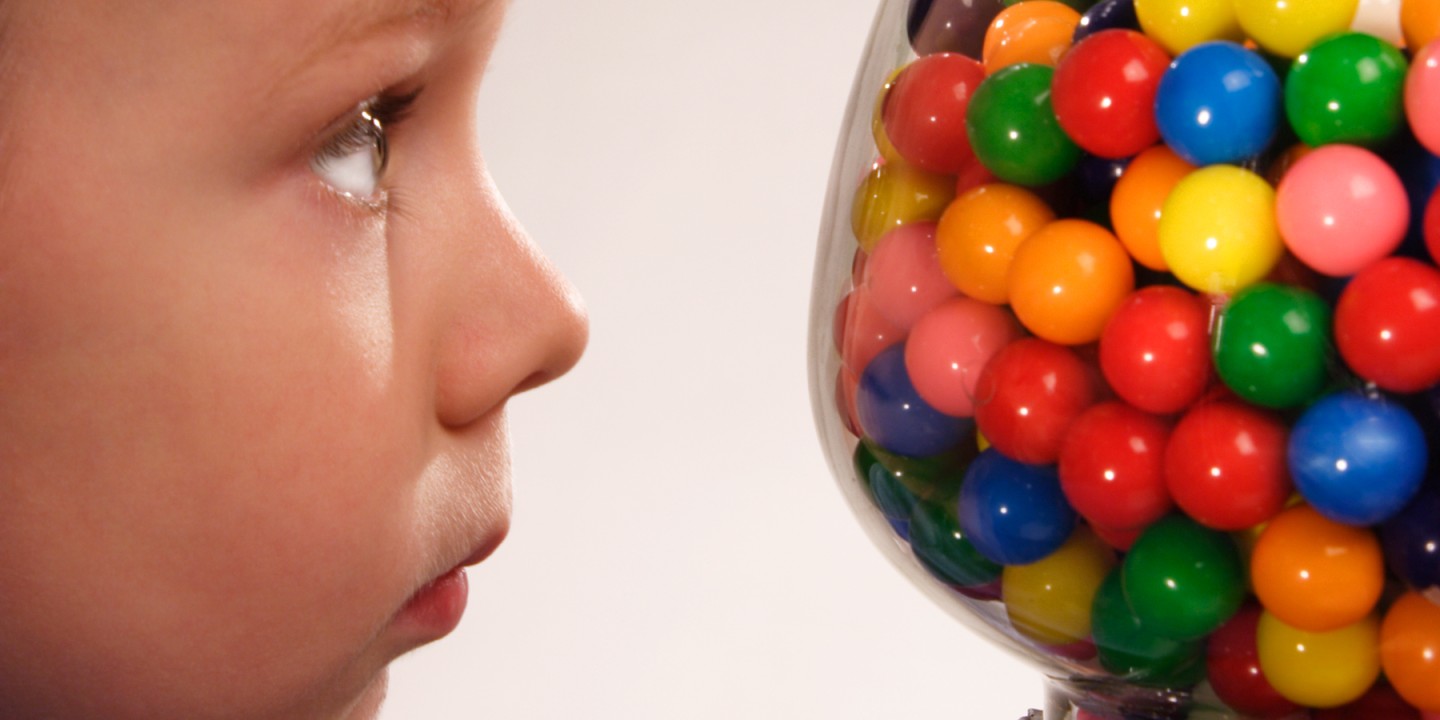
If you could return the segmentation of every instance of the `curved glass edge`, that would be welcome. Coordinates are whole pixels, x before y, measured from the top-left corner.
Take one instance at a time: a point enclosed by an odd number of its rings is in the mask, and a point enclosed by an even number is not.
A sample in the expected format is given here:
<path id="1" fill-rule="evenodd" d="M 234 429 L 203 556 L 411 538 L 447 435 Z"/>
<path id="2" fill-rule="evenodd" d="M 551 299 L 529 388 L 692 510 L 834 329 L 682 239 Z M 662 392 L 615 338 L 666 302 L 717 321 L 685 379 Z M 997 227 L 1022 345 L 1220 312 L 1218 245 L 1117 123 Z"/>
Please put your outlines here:
<path id="1" fill-rule="evenodd" d="M 1031 648 L 1027 639 L 1005 631 L 1010 624 L 1001 603 L 974 601 L 934 579 L 874 507 L 851 467 L 851 454 L 858 442 L 841 423 L 834 381 L 842 365 L 836 348 L 831 314 L 846 292 L 852 289 L 850 272 L 856 247 L 849 221 L 855 187 L 874 164 L 876 154 L 869 115 L 873 110 L 873 99 L 895 69 L 917 58 L 905 40 L 909 0 L 882 0 L 848 102 L 832 166 L 819 235 L 809 314 L 808 377 L 818 438 L 834 478 L 865 533 L 895 567 L 928 598 L 970 630 L 1013 655 L 1057 675 L 1094 673 L 1094 669 Z"/>

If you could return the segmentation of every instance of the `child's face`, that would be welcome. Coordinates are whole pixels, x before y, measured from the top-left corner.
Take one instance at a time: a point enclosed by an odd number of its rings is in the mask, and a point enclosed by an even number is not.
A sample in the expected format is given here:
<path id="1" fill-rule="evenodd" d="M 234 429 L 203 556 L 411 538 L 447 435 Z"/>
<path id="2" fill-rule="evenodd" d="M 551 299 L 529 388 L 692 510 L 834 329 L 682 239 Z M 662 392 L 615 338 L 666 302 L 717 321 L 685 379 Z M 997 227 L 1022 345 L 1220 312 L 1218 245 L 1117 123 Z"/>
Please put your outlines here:
<path id="1" fill-rule="evenodd" d="M 0 704 L 11 717 L 332 717 L 370 714 L 383 693 L 385 667 L 395 656 L 446 633 L 455 620 L 453 592 L 408 602 L 428 582 L 494 548 L 507 532 L 509 500 L 504 404 L 509 396 L 561 374 L 579 358 L 587 326 L 573 294 L 524 237 L 487 178 L 475 140 L 477 88 L 504 5 L 486 0 L 4 0 L 0 10 L 0 367 Z M 378 172 L 379 129 L 353 110 L 378 94 L 389 164 Z M 385 117 L 393 100 L 422 89 L 402 122 Z"/>

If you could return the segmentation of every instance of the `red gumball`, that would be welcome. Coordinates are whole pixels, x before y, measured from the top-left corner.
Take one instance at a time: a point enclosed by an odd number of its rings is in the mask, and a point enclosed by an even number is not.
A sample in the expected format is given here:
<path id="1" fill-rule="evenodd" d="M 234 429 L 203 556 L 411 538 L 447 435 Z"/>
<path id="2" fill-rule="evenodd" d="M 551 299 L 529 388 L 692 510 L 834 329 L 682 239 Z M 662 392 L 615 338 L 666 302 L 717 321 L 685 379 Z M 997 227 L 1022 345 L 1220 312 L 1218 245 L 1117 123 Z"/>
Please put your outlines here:
<path id="1" fill-rule="evenodd" d="M 1154 114 L 1154 101 L 1159 82 L 1172 59 L 1160 45 L 1139 32 L 1118 29 L 1098 32 L 1072 47 L 1057 65 L 1053 80 L 1052 102 L 1059 123 L 1068 136 L 1079 146 L 1094 155 L 1114 159 L 1132 156 L 1155 144 L 1160 137 Z"/>
<path id="2" fill-rule="evenodd" d="M 997 450 L 1020 462 L 1034 464 L 1053 464 L 1058 459 L 1062 442 L 1072 422 L 1100 398 L 1100 384 L 1095 372 L 1073 350 L 1035 338 L 1025 338 L 1005 346 L 987 363 L 976 384 L 976 420 L 980 431 Z"/>
<path id="3" fill-rule="evenodd" d="M 1214 529 L 1229 531 L 1245 529 L 1266 521 L 1282 510 L 1292 490 L 1286 462 L 1287 428 L 1275 415 L 1240 402 L 1222 401 L 1197 406 L 1188 412 L 1172 431 L 1166 451 L 1165 468 L 1167 486 L 1176 504 L 1198 523 Z"/>
<path id="4" fill-rule="evenodd" d="M 966 116 L 970 99 L 986 76 L 984 68 L 978 61 L 959 54 L 939 53 L 922 57 L 904 68 L 896 78 L 884 102 L 882 120 L 886 135 L 905 161 L 931 173 L 956 174 L 964 168 L 973 156 L 966 129 Z"/>
<path id="5" fill-rule="evenodd" d="M 1058 470 L 1062 491 L 1077 512 L 1094 525 L 1114 530 L 1138 529 L 1164 516 L 1173 506 L 1164 478 L 1163 454 L 1170 431 L 1166 421 L 1117 401 L 1093 405 L 1074 421 L 1062 444 Z"/>
<path id="6" fill-rule="evenodd" d="M 1177 413 L 1194 404 L 1204 394 L 1211 376 L 1209 327 L 1211 307 L 1203 299 L 1183 289 L 1163 285 L 1140 289 L 1124 301 L 1111 317 L 1100 339 L 1100 365 L 1106 379 L 1117 395 L 1135 407 L 1156 414 Z"/>
<path id="7" fill-rule="evenodd" d="M 1440 270 L 1429 264 L 1403 257 L 1389 257 L 1376 262 L 1357 274 L 1342 293 L 1334 311 L 1335 340 L 1342 358 L 1356 374 L 1386 390 L 1402 393 L 1420 391 L 1440 382 L 1440 284 Z"/>
<path id="8" fill-rule="evenodd" d="M 1090 525 L 1091 529 L 1100 540 L 1111 547 L 1122 552 L 1128 552 L 1146 528 L 1119 529 Z"/>
<path id="9" fill-rule="evenodd" d="M 1257 718 L 1277 718 L 1286 716 L 1298 710 L 1299 706 L 1283 697 L 1265 678 L 1259 663 L 1256 634 L 1262 608 L 1252 603 L 1245 606 L 1209 637 L 1207 648 L 1207 673 L 1210 684 L 1218 697 L 1232 709 Z"/>

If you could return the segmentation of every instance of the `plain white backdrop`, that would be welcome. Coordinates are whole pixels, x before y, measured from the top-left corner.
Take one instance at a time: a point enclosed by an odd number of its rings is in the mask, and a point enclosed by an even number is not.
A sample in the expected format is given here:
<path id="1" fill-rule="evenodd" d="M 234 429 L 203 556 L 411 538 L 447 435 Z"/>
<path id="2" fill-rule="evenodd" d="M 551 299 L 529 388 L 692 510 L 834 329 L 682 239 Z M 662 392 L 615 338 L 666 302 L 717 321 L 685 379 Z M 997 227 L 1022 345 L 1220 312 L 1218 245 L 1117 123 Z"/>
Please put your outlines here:
<path id="1" fill-rule="evenodd" d="M 482 93 L 481 132 L 489 167 L 518 218 L 587 299 L 593 335 L 586 357 L 569 377 L 511 402 L 516 514 L 510 538 L 495 556 L 470 572 L 471 600 L 465 620 L 454 635 L 395 664 L 385 720 L 485 718 L 936 718 L 1012 720 L 1042 702 L 1040 674 L 980 639 L 923 596 L 870 544 L 830 476 L 811 422 L 805 355 L 810 279 L 827 178 L 850 87 L 868 36 L 877 0 L 783 0 L 572 2 L 515 0 Z"/>

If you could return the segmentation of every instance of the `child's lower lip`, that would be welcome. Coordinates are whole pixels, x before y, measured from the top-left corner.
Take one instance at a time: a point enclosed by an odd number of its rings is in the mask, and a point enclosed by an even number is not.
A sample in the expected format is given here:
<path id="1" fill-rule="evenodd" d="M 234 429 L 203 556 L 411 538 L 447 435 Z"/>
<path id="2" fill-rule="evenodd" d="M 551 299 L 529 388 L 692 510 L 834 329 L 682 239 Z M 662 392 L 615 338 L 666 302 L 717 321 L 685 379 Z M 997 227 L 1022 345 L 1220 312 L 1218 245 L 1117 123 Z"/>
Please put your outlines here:
<path id="1" fill-rule="evenodd" d="M 396 619 L 397 623 L 431 640 L 440 638 L 450 633 L 458 626 L 466 607 L 468 595 L 468 582 L 463 567 L 456 567 L 425 586 L 415 593 L 400 611 Z"/>

